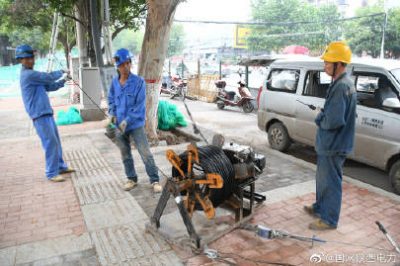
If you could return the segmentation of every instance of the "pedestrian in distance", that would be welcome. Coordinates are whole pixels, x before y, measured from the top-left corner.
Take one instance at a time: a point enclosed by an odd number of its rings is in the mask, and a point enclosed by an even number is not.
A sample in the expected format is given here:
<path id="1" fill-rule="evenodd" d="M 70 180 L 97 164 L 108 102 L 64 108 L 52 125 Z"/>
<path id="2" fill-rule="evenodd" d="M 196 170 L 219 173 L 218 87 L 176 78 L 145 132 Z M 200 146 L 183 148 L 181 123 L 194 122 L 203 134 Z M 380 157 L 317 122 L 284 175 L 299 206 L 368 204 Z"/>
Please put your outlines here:
<path id="1" fill-rule="evenodd" d="M 123 48 L 116 51 L 114 59 L 118 74 L 112 81 L 108 94 L 109 116 L 109 122 L 117 127 L 115 143 L 119 147 L 123 163 L 126 176 L 128 180 L 124 185 L 124 190 L 128 191 L 136 187 L 138 181 L 138 177 L 136 173 L 131 148 L 131 143 L 133 141 L 141 157 L 154 192 L 158 193 L 163 190 L 159 182 L 158 168 L 157 168 L 147 140 L 144 127 L 145 123 L 146 101 L 146 85 L 143 78 L 135 74 L 131 73 L 131 53 L 126 49 Z"/>
<path id="2" fill-rule="evenodd" d="M 317 155 L 316 188 L 316 202 L 310 206 L 304 206 L 305 211 L 318 219 L 309 225 L 309 228 L 315 230 L 324 230 L 337 228 L 340 214 L 342 197 L 342 181 L 343 165 L 348 154 L 352 152 L 354 144 L 355 130 L 356 107 L 357 101 L 354 83 L 346 71 L 346 67 L 351 61 L 352 52 L 346 42 L 338 41 L 329 44 L 321 57 L 324 62 L 324 71 L 333 78 L 328 90 L 324 106 L 317 115 L 315 122 L 317 126 L 316 143 L 315 147 Z"/>
<path id="3" fill-rule="evenodd" d="M 75 172 L 75 170 L 67 166 L 63 159 L 61 142 L 56 124 L 53 117 L 53 110 L 51 106 L 47 92 L 51 91 L 55 91 L 63 87 L 68 75 L 68 71 L 61 70 L 48 73 L 36 71 L 33 69 L 35 62 L 35 51 L 31 46 L 25 44 L 16 47 L 16 58 L 22 65 L 20 77 L 20 84 L 23 102 L 27 113 L 32 120 L 35 128 L 40 139 L 45 153 L 46 165 L 45 173 L 49 181 L 58 182 L 66 181 L 62 174 Z"/>

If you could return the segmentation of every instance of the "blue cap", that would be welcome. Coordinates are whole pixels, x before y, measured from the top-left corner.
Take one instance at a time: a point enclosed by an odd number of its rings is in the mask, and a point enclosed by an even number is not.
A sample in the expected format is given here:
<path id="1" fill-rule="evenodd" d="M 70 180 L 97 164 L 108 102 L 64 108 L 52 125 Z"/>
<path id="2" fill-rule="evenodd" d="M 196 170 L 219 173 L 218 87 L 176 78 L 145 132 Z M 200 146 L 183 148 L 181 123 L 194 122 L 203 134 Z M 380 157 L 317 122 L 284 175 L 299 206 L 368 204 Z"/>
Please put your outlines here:
<path id="1" fill-rule="evenodd" d="M 16 47 L 16 53 L 15 58 L 18 59 L 26 58 L 30 58 L 34 57 L 34 53 L 37 51 L 32 48 L 31 46 L 24 44 Z"/>
<path id="2" fill-rule="evenodd" d="M 124 48 L 118 49 L 114 55 L 115 66 L 118 67 L 122 64 L 126 62 L 132 58 L 133 56 L 127 49 Z"/>

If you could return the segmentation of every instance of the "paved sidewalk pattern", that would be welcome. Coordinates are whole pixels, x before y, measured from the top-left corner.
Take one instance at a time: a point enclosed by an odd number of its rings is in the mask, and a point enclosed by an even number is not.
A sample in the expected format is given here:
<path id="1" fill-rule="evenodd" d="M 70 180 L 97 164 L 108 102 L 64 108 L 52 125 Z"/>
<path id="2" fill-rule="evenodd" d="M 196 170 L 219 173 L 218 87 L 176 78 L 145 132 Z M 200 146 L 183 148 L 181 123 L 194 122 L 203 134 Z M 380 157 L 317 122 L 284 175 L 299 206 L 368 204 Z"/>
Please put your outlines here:
<path id="1" fill-rule="evenodd" d="M 145 232 L 145 225 L 153 213 L 160 194 L 153 193 L 143 164 L 136 150 L 132 150 L 139 179 L 139 186 L 127 193 L 121 189 L 125 176 L 118 148 L 104 136 L 104 130 L 100 122 L 60 127 L 65 157 L 68 163 L 77 170 L 63 183 L 50 183 L 44 177 L 44 155 L 38 138 L 27 120 L 21 116 L 15 115 L 15 126 L 1 127 L 0 134 L 0 265 L 182 265 L 222 265 L 223 262 L 184 252 L 178 247 L 172 247 L 162 239 Z M 251 222 L 309 237 L 314 234 L 332 243 L 316 244 L 312 247 L 307 243 L 288 239 L 282 240 L 267 240 L 258 238 L 252 233 L 237 229 L 208 246 L 217 250 L 226 260 L 239 265 L 258 265 L 254 260 L 305 265 L 360 265 L 369 260 L 369 265 L 396 265 L 400 260 L 400 256 L 394 256 L 392 248 L 374 223 L 377 219 L 384 224 L 394 239 L 400 242 L 400 197 L 351 181 L 344 183 L 343 203 L 340 223 L 337 230 L 319 233 L 308 230 L 307 226 L 313 219 L 302 211 L 303 205 L 312 203 L 315 196 L 315 168 L 291 157 L 263 148 L 267 157 L 267 169 L 257 182 L 256 190 L 267 196 L 267 201 L 257 209 Z M 187 144 L 173 146 L 160 146 L 151 148 L 158 167 L 169 176 L 171 168 L 165 157 L 165 150 L 172 149 L 178 153 L 186 149 Z M 245 136 L 239 136 L 238 140 L 246 144 L 252 143 L 257 149 L 265 143 L 254 144 L 255 138 L 246 140 Z M 0 108 L 0 119 L 6 121 L 11 113 Z M 210 141 L 214 129 L 202 131 Z M 176 209 L 175 202 L 171 201 L 165 213 Z M 312 254 L 316 260 L 320 259 L 322 263 L 316 264 L 310 261 Z M 232 128 L 227 137 L 238 135 Z"/>
<path id="2" fill-rule="evenodd" d="M 315 197 L 315 193 L 308 193 L 304 195 L 275 202 L 267 203 L 257 210 L 256 214 L 250 222 L 254 224 L 260 224 L 273 229 L 282 230 L 293 234 L 310 237 L 314 235 L 329 242 L 325 243 L 316 242 L 313 246 L 309 243 L 288 239 L 274 239 L 270 240 L 259 238 L 253 233 L 242 230 L 236 230 L 212 243 L 209 247 L 218 251 L 220 256 L 228 258 L 233 262 L 242 265 L 260 265 L 264 262 L 277 263 L 286 263 L 294 265 L 375 265 L 399 265 L 400 257 L 378 229 L 375 223 L 376 219 L 383 223 L 394 239 L 400 239 L 400 208 L 399 201 L 395 201 L 379 195 L 357 187 L 351 184 L 345 183 L 342 211 L 338 229 L 321 232 L 309 230 L 307 225 L 315 219 L 302 210 L 303 206 L 312 202 Z M 188 260 L 188 265 L 219 265 L 214 261 L 204 256 L 197 256 Z M 293 189 L 299 189 L 299 185 L 293 185 Z M 280 193 L 286 188 L 276 189 Z M 188 254 L 181 254 L 182 257 L 189 256 Z M 275 190 L 270 192 L 275 195 Z"/>
<path id="3" fill-rule="evenodd" d="M 131 265 L 179 265 L 180 261 L 171 248 L 164 240 L 156 238 L 145 232 L 144 224 L 150 219 L 130 193 L 122 190 L 123 179 L 124 175 L 116 175 L 106 160 L 93 144 L 93 140 L 108 146 L 107 153 L 119 154 L 118 148 L 105 137 L 102 132 L 89 134 L 80 142 L 90 142 L 78 149 L 65 152 L 68 162 L 78 171 L 72 175 L 72 180 L 76 189 L 86 224 L 97 253 L 100 264 L 105 265 L 119 265 L 124 264 Z M 138 172 L 141 172 L 139 167 Z"/>
<path id="4" fill-rule="evenodd" d="M 38 138 L 29 138 L 28 140 L 15 142 L 2 143 L 0 146 L 0 167 L 2 170 L 2 177 L 0 180 L 1 193 L 0 198 L 0 224 L 2 228 L 0 235 L 0 248 L 22 244 L 30 242 L 70 235 L 70 234 L 79 235 L 86 232 L 79 204 L 75 196 L 74 188 L 69 178 L 64 184 L 48 182 L 44 175 L 44 160 L 43 155 Z M 19 152 L 25 150 L 24 154 Z"/>

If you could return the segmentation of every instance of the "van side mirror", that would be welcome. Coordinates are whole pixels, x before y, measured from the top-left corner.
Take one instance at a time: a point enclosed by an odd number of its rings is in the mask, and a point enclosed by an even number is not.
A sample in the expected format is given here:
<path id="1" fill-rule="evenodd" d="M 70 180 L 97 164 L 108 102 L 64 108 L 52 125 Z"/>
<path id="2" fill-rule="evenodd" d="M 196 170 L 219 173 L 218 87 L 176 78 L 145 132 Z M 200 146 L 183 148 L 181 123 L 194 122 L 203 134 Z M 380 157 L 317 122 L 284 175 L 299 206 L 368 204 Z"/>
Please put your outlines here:
<path id="1" fill-rule="evenodd" d="M 400 103 L 399 99 L 395 98 L 388 98 L 383 101 L 382 106 L 386 108 L 400 108 Z"/>
<path id="2" fill-rule="evenodd" d="M 271 79 L 267 79 L 269 80 L 266 80 L 266 88 L 270 89 L 271 85 Z"/>

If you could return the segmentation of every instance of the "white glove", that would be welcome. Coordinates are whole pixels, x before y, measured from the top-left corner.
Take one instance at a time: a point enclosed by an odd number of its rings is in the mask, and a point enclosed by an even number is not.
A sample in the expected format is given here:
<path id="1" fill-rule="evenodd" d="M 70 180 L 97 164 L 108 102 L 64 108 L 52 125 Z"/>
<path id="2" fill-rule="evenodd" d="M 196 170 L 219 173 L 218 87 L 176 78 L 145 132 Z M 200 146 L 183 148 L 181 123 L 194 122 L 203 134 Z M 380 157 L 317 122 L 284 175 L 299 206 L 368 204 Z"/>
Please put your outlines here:
<path id="1" fill-rule="evenodd" d="M 70 73 L 64 73 L 61 78 L 62 79 L 66 81 L 67 81 L 72 79 L 70 75 L 68 74 Z"/>
<path id="2" fill-rule="evenodd" d="M 127 127 L 127 122 L 128 121 L 124 120 L 119 124 L 119 128 L 123 134 L 124 132 L 125 134 L 125 131 Z"/>

